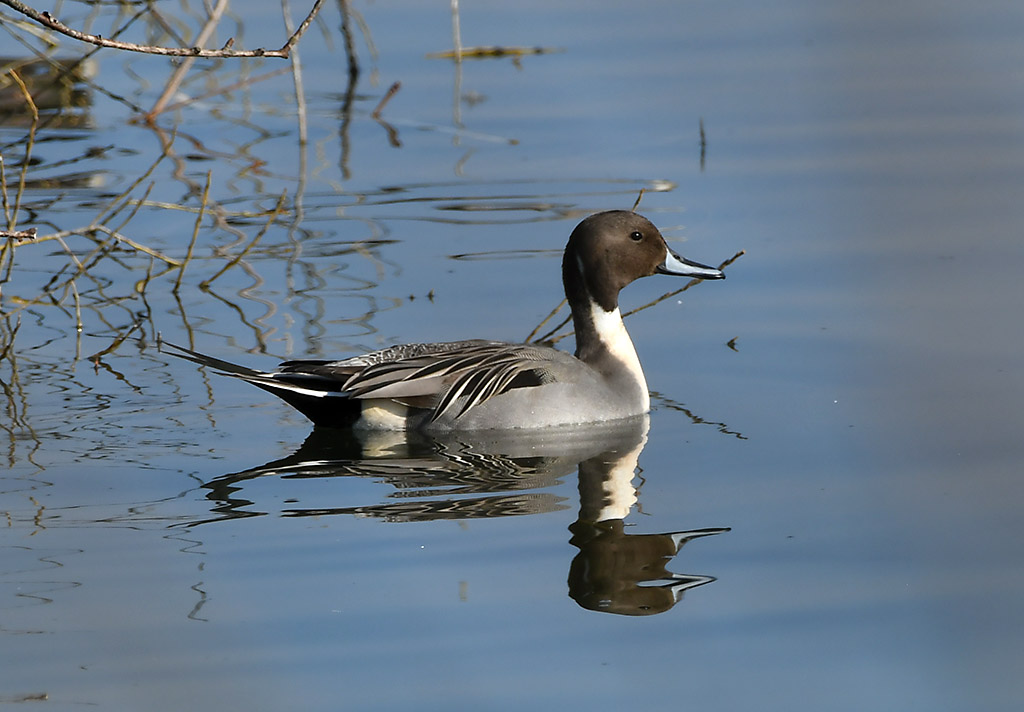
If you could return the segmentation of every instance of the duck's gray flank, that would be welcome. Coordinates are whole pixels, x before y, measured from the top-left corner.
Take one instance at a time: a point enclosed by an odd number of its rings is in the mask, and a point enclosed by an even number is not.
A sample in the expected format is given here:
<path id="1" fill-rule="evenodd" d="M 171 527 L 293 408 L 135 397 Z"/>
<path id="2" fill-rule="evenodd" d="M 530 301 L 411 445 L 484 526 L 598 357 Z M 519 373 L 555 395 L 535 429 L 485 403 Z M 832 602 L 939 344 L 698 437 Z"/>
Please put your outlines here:
<path id="1" fill-rule="evenodd" d="M 607 421 L 636 416 L 649 410 L 649 395 L 638 357 L 617 308 L 619 291 L 634 280 L 657 273 L 706 279 L 723 279 L 722 271 L 681 258 L 670 251 L 657 228 L 645 218 L 630 211 L 610 211 L 589 216 L 574 229 L 565 250 L 562 266 L 564 290 L 572 313 L 577 344 L 575 356 L 546 346 L 478 340 L 400 345 L 336 361 L 296 360 L 284 362 L 274 372 L 260 372 L 164 342 L 182 357 L 246 381 L 277 395 L 321 426 L 427 430 L 432 431 L 533 428 Z"/>

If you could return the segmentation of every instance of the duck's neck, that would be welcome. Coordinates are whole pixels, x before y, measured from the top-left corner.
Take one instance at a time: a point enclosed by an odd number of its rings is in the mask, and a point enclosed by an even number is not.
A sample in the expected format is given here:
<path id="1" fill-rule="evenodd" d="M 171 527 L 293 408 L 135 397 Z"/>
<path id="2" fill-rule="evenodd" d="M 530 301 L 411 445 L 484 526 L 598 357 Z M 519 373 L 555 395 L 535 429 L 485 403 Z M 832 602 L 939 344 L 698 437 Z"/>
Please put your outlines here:
<path id="1" fill-rule="evenodd" d="M 608 378 L 620 382 L 620 386 L 636 398 L 644 413 L 649 409 L 650 400 L 646 382 L 636 351 L 623 323 L 617 301 L 618 290 L 613 288 L 600 292 L 601 287 L 609 285 L 600 285 L 593 289 L 589 288 L 582 264 L 572 252 L 567 252 L 563 264 L 563 278 L 567 299 L 572 312 L 576 343 L 575 357 L 594 368 Z"/>

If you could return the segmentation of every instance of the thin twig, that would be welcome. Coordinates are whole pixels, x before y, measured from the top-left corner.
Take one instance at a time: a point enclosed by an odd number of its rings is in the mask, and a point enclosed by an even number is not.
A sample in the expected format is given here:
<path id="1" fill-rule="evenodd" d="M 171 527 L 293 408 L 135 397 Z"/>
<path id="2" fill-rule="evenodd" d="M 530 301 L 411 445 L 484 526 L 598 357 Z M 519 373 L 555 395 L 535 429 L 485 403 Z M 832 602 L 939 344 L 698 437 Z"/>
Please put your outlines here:
<path id="1" fill-rule="evenodd" d="M 164 107 L 162 108 L 163 113 L 171 112 L 188 105 L 207 100 L 212 97 L 226 94 L 252 85 L 258 82 L 267 80 L 288 72 L 292 70 L 288 67 L 284 67 L 253 77 L 246 78 L 225 86 L 217 88 L 196 96 L 192 96 Z"/>
<path id="2" fill-rule="evenodd" d="M 458 129 L 464 128 L 461 116 L 462 94 L 461 88 L 463 71 L 461 54 L 462 50 L 460 17 L 459 0 L 451 0 L 453 46 L 455 51 L 455 56 L 453 90 L 453 124 Z M 453 137 L 453 145 L 461 145 L 461 135 L 457 132 Z M 457 174 L 461 175 L 461 166 L 457 166 Z M 463 158 L 463 162 L 469 157 Z"/>
<path id="3" fill-rule="evenodd" d="M 170 155 L 172 146 L 177 136 L 176 130 L 166 141 L 161 135 L 162 148 L 161 153 L 152 164 L 103 210 L 97 215 L 93 222 L 94 225 L 102 223 L 112 218 L 123 209 L 128 202 L 127 196 L 153 173 L 159 164 Z M 118 201 L 126 201 L 118 206 Z"/>
<path id="4" fill-rule="evenodd" d="M 155 185 L 155 181 L 151 181 L 140 199 L 137 200 L 126 218 L 116 227 L 111 229 L 113 233 L 119 233 L 135 216 L 148 198 Z M 128 206 L 132 201 L 126 201 L 123 205 Z M 113 218 L 117 213 L 112 213 L 109 218 Z"/>
<path id="5" fill-rule="evenodd" d="M 646 304 L 627 312 L 622 315 L 623 319 L 643 310 L 651 307 L 674 296 L 678 295 L 705 280 L 693 279 L 681 288 L 667 293 L 656 299 Z M 539 339 L 545 343 L 553 344 L 573 334 L 572 330 L 563 333 L 556 336 L 550 336 L 568 322 L 571 317 L 567 317 L 564 321 Z M 745 250 L 741 250 L 719 265 L 718 269 L 723 270 L 745 254 Z"/>
<path id="6" fill-rule="evenodd" d="M 631 209 L 634 213 L 635 212 L 641 201 L 643 197 L 645 192 L 645 188 L 641 188 L 641 189 Z"/>
<path id="7" fill-rule="evenodd" d="M 110 236 L 137 251 L 143 253 L 160 260 L 169 265 L 176 268 L 182 268 L 183 262 L 170 257 L 137 242 L 115 231 L 104 225 L 94 225 L 83 229 L 71 231 L 75 233 L 101 232 Z"/>
<path id="8" fill-rule="evenodd" d="M 397 92 L 401 86 L 401 82 L 397 81 L 392 84 L 370 116 L 384 128 L 388 136 L 389 145 L 398 148 L 402 146 L 397 129 L 381 117 L 381 112 L 384 107 Z"/>
<path id="9" fill-rule="evenodd" d="M 81 309 L 80 296 L 78 291 L 76 282 L 73 279 L 70 283 L 70 287 L 73 295 L 75 308 L 76 328 L 76 334 L 81 334 L 84 328 L 81 313 Z"/>
<path id="10" fill-rule="evenodd" d="M 563 298 L 555 308 L 536 326 L 526 338 L 524 342 L 528 343 L 532 342 L 538 331 L 557 314 L 566 303 L 567 300 Z M 555 328 L 555 332 L 560 327 L 561 326 Z"/>
<path id="11" fill-rule="evenodd" d="M 289 260 L 289 266 L 296 260 L 301 249 L 301 241 L 295 240 L 294 234 L 303 219 L 303 203 L 308 170 L 308 128 L 307 107 L 304 86 L 301 56 L 297 47 L 290 60 L 296 101 L 296 115 L 298 132 L 298 179 L 294 201 L 294 209 L 288 234 L 288 238 L 293 247 Z M 289 0 L 281 0 L 286 31 L 292 33 L 292 21 Z"/>
<path id="12" fill-rule="evenodd" d="M 0 182 L 3 186 L 3 204 L 6 232 L 0 248 L 0 269 L 6 264 L 6 272 L 0 280 L 0 284 L 7 282 L 10 278 L 13 268 L 14 250 L 17 245 L 13 240 L 35 239 L 35 228 L 17 232 L 16 226 L 26 182 L 39 116 L 38 109 L 27 87 L 17 72 L 13 69 L 8 72 L 18 86 L 33 115 L 25 148 L 25 154 L 22 164 L 13 209 L 9 206 L 4 165 L 0 156 Z"/>
<path id="13" fill-rule="evenodd" d="M 14 205 L 11 215 L 8 229 L 13 231 L 16 225 L 19 210 L 24 190 L 33 147 L 39 118 L 38 109 L 26 85 L 16 71 L 12 70 L 8 73 L 18 85 L 30 109 L 32 116 L 28 138 L 25 149 L 25 156 L 19 178 L 19 183 Z"/>
<path id="14" fill-rule="evenodd" d="M 676 290 L 669 292 L 650 302 L 625 313 L 622 318 L 624 318 L 648 308 L 679 294 L 700 283 L 704 280 L 694 278 L 690 280 L 686 285 Z M 722 270 L 733 263 L 737 259 L 745 254 L 745 250 L 741 250 L 732 257 L 720 264 L 718 269 Z"/>
<path id="15" fill-rule="evenodd" d="M 703 119 L 703 117 L 700 117 L 699 122 L 699 135 L 700 157 L 700 169 L 702 173 L 705 168 L 706 159 L 707 143 Z"/>
<path id="16" fill-rule="evenodd" d="M 147 268 L 146 275 L 135 283 L 134 288 L 136 293 L 139 294 L 145 304 L 146 290 L 153 276 L 153 268 L 155 264 L 155 260 L 152 257 Z M 147 313 L 148 311 L 148 303 L 147 305 Z"/>
<path id="17" fill-rule="evenodd" d="M 456 61 L 461 62 L 462 49 L 460 19 L 459 0 L 451 0 L 452 22 L 453 44 Z"/>
<path id="18" fill-rule="evenodd" d="M 291 59 L 291 66 L 296 97 L 296 106 L 298 122 L 299 140 L 300 147 L 304 147 L 307 143 L 308 139 L 306 113 L 306 108 L 301 59 L 297 48 Z M 286 32 L 292 33 L 293 25 L 288 0 L 281 0 L 283 18 Z"/>
<path id="19" fill-rule="evenodd" d="M 196 219 L 193 232 L 186 254 L 184 261 L 182 263 L 172 291 L 176 294 L 180 287 L 185 269 L 192 257 L 194 248 L 205 212 L 206 207 L 209 196 L 212 175 L 212 171 L 208 171 L 205 187 L 199 212 Z"/>
<path id="20" fill-rule="evenodd" d="M 14 243 L 9 239 L 0 240 L 0 272 L 7 265 L 7 274 L 0 277 L 0 286 L 9 279 L 13 263 Z M 2 198 L 4 218 L 3 226 L 8 226 L 9 214 L 8 196 L 6 186 L 6 172 L 2 154 L 0 154 L 0 192 L 2 192 Z M 2 297 L 2 291 L 0 291 L 0 297 Z"/>
<path id="21" fill-rule="evenodd" d="M 213 282 L 237 264 L 245 255 L 263 236 L 268 230 L 282 211 L 286 203 L 287 191 L 283 191 L 275 207 L 271 213 L 267 221 L 252 241 L 227 264 L 212 277 L 200 283 L 199 288 L 206 291 Z"/>
<path id="22" fill-rule="evenodd" d="M 349 85 L 353 85 L 360 72 L 360 67 L 356 53 L 353 35 L 351 28 L 351 21 L 355 14 L 351 7 L 351 0 L 339 0 L 339 8 L 341 12 L 341 30 L 346 53 L 349 81 Z"/>
<path id="23" fill-rule="evenodd" d="M 143 321 L 140 316 L 131 324 L 127 330 L 118 333 L 116 337 L 108 347 L 87 357 L 87 360 L 97 364 L 101 357 L 116 350 L 128 337 L 143 325 Z"/>
<path id="24" fill-rule="evenodd" d="M 0 361 L 7 357 L 13 347 L 15 337 L 21 324 L 21 318 L 19 314 L 13 328 L 9 332 L 9 339 L 0 352 Z M 9 325 L 9 318 L 8 320 L 7 319 Z"/>
<path id="25" fill-rule="evenodd" d="M 195 61 L 195 57 L 189 57 L 182 61 L 175 70 L 161 94 L 145 117 L 147 121 L 152 121 L 157 114 L 161 113 L 172 95 L 176 92 L 181 83 Z M 218 0 L 217 5 L 210 11 L 206 22 L 196 38 L 195 43 L 197 47 L 204 45 L 215 30 L 226 7 L 229 0 Z"/>
<path id="26" fill-rule="evenodd" d="M 277 50 L 269 50 L 262 48 L 251 50 L 229 50 L 230 40 L 223 49 L 214 50 L 197 47 L 162 47 L 117 41 L 76 30 L 64 24 L 47 12 L 40 12 L 17 0 L 0 0 L 4 4 L 34 20 L 43 26 L 72 38 L 98 46 L 157 55 L 205 58 L 271 57 L 288 59 L 292 49 L 311 23 L 325 0 L 316 0 L 312 9 L 293 35 Z"/>
<path id="27" fill-rule="evenodd" d="M 85 269 L 74 253 L 62 239 L 58 239 L 59 242 L 64 250 L 71 259 L 78 267 L 78 273 L 68 280 L 67 285 L 71 290 L 74 298 L 76 323 L 76 332 L 81 332 L 83 328 L 83 324 L 81 316 L 81 310 L 80 297 L 77 289 L 76 280 L 77 276 L 85 271 Z"/>
<path id="28" fill-rule="evenodd" d="M 572 330 L 557 336 L 554 335 L 563 327 L 570 322 L 572 317 L 570 312 L 564 319 L 542 336 L 536 338 L 535 341 L 540 343 L 553 344 L 562 339 L 574 333 Z"/>
<path id="29" fill-rule="evenodd" d="M 2 197 L 3 221 L 8 230 L 13 230 L 14 225 L 11 221 L 7 188 L 6 181 L 6 170 L 3 155 L 0 153 L 0 197 Z"/>
<path id="30" fill-rule="evenodd" d="M 371 117 L 376 120 L 380 119 L 382 110 L 385 106 L 401 88 L 401 82 L 396 80 L 389 88 L 372 113 Z"/>

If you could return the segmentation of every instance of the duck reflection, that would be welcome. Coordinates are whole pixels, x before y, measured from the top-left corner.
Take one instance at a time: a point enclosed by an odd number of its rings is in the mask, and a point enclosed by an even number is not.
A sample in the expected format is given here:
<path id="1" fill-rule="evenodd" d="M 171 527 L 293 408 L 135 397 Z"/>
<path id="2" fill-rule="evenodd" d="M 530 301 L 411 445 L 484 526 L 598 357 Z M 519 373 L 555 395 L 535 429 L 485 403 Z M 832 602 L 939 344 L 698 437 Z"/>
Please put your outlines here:
<path id="1" fill-rule="evenodd" d="M 359 433 L 349 430 L 315 429 L 294 454 L 253 469 L 221 476 L 204 484 L 216 516 L 206 522 L 268 514 L 254 509 L 256 502 L 241 495 L 247 481 L 269 475 L 288 480 L 347 477 L 365 478 L 391 486 L 385 501 L 344 506 L 300 507 L 297 499 L 286 500 L 290 507 L 280 510 L 280 516 L 300 517 L 344 514 L 396 522 L 502 517 L 550 512 L 569 508 L 566 498 L 549 491 L 574 472 L 579 472 L 579 518 L 570 526 L 571 544 L 580 550 L 571 563 L 568 579 L 569 594 L 583 609 L 627 615 L 652 615 L 674 607 L 686 590 L 713 581 L 713 576 L 674 574 L 666 567 L 689 540 L 728 531 L 725 527 L 651 534 L 626 534 L 625 520 L 638 499 L 633 480 L 646 439 L 649 421 L 645 416 L 622 423 L 578 429 L 549 429 L 539 432 L 462 433 L 447 440 L 404 433 Z"/>
<path id="2" fill-rule="evenodd" d="M 9 81 L 0 83 L 0 124 L 8 128 L 29 126 L 33 116 L 24 93 L 30 94 L 43 128 L 92 128 L 94 120 L 90 113 L 93 102 L 89 83 L 98 72 L 98 63 L 90 59 L 65 59 L 49 57 L 42 59 L 26 56 L 0 56 L 0 76 L 16 72 L 24 85 L 24 90 L 19 84 Z M 83 181 L 87 174 L 80 174 Z"/>
<path id="3" fill-rule="evenodd" d="M 569 542 L 580 550 L 571 563 L 568 580 L 570 596 L 582 607 L 596 611 L 635 616 L 657 614 L 670 609 L 679 601 L 686 590 L 714 581 L 714 577 L 671 573 L 666 567 L 688 541 L 700 537 L 727 532 L 729 528 L 711 528 L 656 534 L 626 534 L 624 521 L 636 503 L 637 492 L 632 483 L 640 454 L 646 441 L 644 436 L 633 450 L 614 457 L 607 452 L 579 463 L 580 510 L 578 520 L 569 527 L 573 535 Z"/>

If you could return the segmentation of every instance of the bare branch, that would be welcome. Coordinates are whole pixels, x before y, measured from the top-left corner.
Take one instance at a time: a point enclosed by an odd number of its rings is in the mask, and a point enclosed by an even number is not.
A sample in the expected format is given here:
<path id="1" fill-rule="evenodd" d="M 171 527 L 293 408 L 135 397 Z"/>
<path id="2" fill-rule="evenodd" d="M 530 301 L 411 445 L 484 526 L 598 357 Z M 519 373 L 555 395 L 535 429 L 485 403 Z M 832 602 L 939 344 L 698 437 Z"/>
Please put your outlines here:
<path id="1" fill-rule="evenodd" d="M 0 230 L 0 238 L 7 238 L 17 240 L 34 240 L 37 234 L 37 229 L 33 227 L 26 230 L 18 230 L 12 231 L 4 230 Z"/>
<path id="2" fill-rule="evenodd" d="M 399 90 L 401 87 L 401 82 L 395 81 L 389 88 L 370 116 L 377 121 L 381 118 L 381 113 L 384 107 Z"/>
<path id="3" fill-rule="evenodd" d="M 98 46 L 157 55 L 205 58 L 227 58 L 260 57 L 288 58 L 293 47 L 307 29 L 320 9 L 325 0 L 315 0 L 314 6 L 304 20 L 279 50 L 269 50 L 261 48 L 253 50 L 230 50 L 234 40 L 230 38 L 223 49 L 204 49 L 200 47 L 163 47 L 138 44 L 109 39 L 76 30 L 59 21 L 48 12 L 40 12 L 18 0 L 0 0 L 4 4 L 44 26 L 66 36 Z"/>

